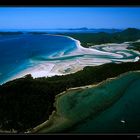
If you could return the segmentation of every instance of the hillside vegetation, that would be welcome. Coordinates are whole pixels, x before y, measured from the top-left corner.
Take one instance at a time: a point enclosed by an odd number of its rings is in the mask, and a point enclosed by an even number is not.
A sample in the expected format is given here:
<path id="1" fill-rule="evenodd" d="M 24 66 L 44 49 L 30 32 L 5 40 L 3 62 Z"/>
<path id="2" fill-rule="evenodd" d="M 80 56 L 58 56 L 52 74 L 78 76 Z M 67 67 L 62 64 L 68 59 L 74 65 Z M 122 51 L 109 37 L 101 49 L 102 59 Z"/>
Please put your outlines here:
<path id="1" fill-rule="evenodd" d="M 95 33 L 65 33 L 64 35 L 70 36 L 80 41 L 82 46 L 85 47 L 90 47 L 88 46 L 94 45 L 106 43 L 120 43 L 128 41 L 135 41 L 139 39 L 140 39 L 140 31 L 139 29 L 131 28 L 127 28 L 129 29 L 124 30 L 121 32 L 117 32 L 112 34 L 103 32 Z"/>
<path id="2" fill-rule="evenodd" d="M 71 74 L 63 76 L 57 76 L 46 78 L 38 78 L 34 79 L 29 75 L 28 75 L 24 78 L 17 79 L 6 83 L 0 86 L 0 125 L 2 130 L 9 130 L 14 129 L 19 131 L 17 132 L 22 132 L 34 127 L 43 122 L 47 120 L 54 109 L 53 102 L 54 104 L 55 95 L 59 94 L 59 93 L 68 89 L 68 88 L 75 87 L 98 83 L 111 77 L 115 77 L 120 74 L 125 72 L 130 71 L 140 70 L 140 62 L 129 62 L 125 63 L 117 64 L 111 63 L 93 67 L 86 67 L 82 70 L 73 74 Z"/>

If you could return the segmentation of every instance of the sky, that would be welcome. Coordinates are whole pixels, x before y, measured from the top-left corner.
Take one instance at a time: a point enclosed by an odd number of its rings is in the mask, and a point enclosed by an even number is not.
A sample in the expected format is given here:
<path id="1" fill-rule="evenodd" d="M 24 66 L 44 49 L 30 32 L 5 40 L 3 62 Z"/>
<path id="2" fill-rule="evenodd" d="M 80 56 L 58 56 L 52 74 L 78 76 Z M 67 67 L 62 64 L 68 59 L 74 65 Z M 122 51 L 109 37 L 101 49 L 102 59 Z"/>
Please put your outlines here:
<path id="1" fill-rule="evenodd" d="M 130 27 L 136 28 L 140 28 L 140 7 L 0 7 L 0 29 L 46 29 L 67 28 L 79 28 L 83 27 L 92 28 L 115 28 L 122 29 Z"/>

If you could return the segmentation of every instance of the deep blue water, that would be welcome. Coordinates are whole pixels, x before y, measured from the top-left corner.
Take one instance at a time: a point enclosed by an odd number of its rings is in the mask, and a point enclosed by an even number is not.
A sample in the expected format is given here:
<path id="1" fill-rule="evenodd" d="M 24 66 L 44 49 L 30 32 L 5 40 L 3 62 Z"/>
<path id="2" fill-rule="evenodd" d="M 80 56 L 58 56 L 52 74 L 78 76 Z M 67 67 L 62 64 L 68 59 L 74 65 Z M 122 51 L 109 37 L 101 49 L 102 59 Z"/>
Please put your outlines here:
<path id="1" fill-rule="evenodd" d="M 74 41 L 68 38 L 60 36 L 40 35 L 23 34 L 21 35 L 13 35 L 7 36 L 9 35 L 4 36 L 0 36 L 0 84 L 2 83 L 18 72 L 21 71 L 26 68 L 33 65 L 33 64 L 30 63 L 30 60 L 35 57 L 38 57 L 43 56 L 48 57 L 54 54 L 56 54 L 60 52 L 64 52 L 64 54 L 68 54 L 70 50 L 71 51 L 77 48 L 75 41 Z"/>

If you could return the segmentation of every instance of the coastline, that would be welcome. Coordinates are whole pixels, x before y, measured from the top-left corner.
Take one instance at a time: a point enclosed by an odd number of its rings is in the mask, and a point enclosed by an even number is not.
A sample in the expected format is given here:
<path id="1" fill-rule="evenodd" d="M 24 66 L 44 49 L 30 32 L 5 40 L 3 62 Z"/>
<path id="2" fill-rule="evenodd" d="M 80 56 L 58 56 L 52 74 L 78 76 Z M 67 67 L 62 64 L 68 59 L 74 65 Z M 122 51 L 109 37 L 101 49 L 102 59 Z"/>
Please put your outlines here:
<path id="1" fill-rule="evenodd" d="M 81 46 L 81 42 L 69 36 L 61 35 L 50 34 L 46 34 L 46 35 L 55 36 L 59 36 L 68 38 L 74 41 L 77 47 L 77 48 L 69 53 L 70 54 L 65 55 L 62 53 L 58 56 L 56 57 L 52 56 L 52 57 L 48 57 L 48 60 L 37 62 L 38 64 L 35 65 L 35 66 L 25 69 L 13 76 L 7 81 L 9 81 L 26 76 L 27 74 L 31 74 L 33 78 L 44 77 L 49 77 L 57 75 L 64 75 L 74 73 L 82 69 L 87 66 L 94 66 L 103 65 L 101 64 L 116 62 L 116 63 L 121 62 L 134 62 L 138 60 L 139 59 L 134 59 L 139 56 L 140 56 L 140 53 L 136 51 L 131 50 L 133 51 L 127 49 L 127 47 L 130 45 L 127 43 L 123 43 L 119 44 L 115 43 L 110 43 L 92 46 L 88 48 Z M 133 54 L 134 53 L 135 53 L 136 57 L 134 58 L 132 58 Z M 69 59 L 68 60 L 69 57 L 73 57 Z M 80 55 L 83 55 L 81 58 Z M 49 61 L 49 58 L 50 58 L 51 61 Z M 120 51 L 123 50 L 123 52 Z M 35 60 L 30 60 L 33 61 Z"/>
<path id="2" fill-rule="evenodd" d="M 106 85 L 110 84 L 110 86 L 114 84 L 115 85 L 113 91 L 115 91 L 115 93 L 113 92 L 111 93 L 102 93 L 102 90 L 101 91 L 102 94 L 104 94 L 103 96 L 103 100 L 101 103 L 103 102 L 103 106 L 102 105 L 95 104 L 91 104 L 95 109 L 96 110 L 96 105 L 97 107 L 99 106 L 104 108 L 104 110 L 105 110 L 120 99 L 126 93 L 122 91 L 123 87 L 125 92 L 125 87 L 126 87 L 130 84 L 132 84 L 133 80 L 135 80 L 136 77 L 139 78 L 140 76 L 140 71 L 139 70 L 137 71 L 131 71 L 121 74 L 120 75 L 116 77 L 110 78 L 101 82 L 100 83 L 91 85 L 78 87 L 74 88 L 71 88 L 55 96 L 55 100 L 54 105 L 56 109 L 52 111 L 52 113 L 49 117 L 49 119 L 39 125 L 35 127 L 31 130 L 25 133 L 53 133 L 63 131 L 68 128 L 71 127 L 79 121 L 81 122 L 83 120 L 87 118 L 87 117 L 83 115 L 83 117 L 78 118 L 78 112 L 80 113 L 79 111 L 75 114 L 77 114 L 76 120 L 75 118 L 72 114 L 76 107 L 74 105 L 70 110 L 66 108 L 66 106 L 70 106 L 69 105 L 70 100 L 67 100 L 68 99 L 73 96 L 76 97 L 72 94 L 79 94 L 77 97 L 78 99 L 81 93 L 82 90 L 84 94 L 86 94 L 86 90 L 93 89 L 96 95 L 95 97 L 93 94 L 93 100 L 97 100 L 95 99 L 99 97 L 97 96 L 101 96 L 100 94 L 98 95 L 98 89 L 100 89 L 100 87 L 104 87 L 107 91 Z M 99 110 L 98 110 L 90 114 L 91 113 L 86 113 L 89 115 L 93 115 L 94 113 L 95 117 Z M 104 107 L 104 106 L 104 105 L 107 99 L 110 103 L 105 106 L 107 107 Z M 119 80 L 121 84 L 122 82 L 124 85 L 119 84 L 118 83 L 116 87 L 116 82 L 117 84 Z M 81 109 L 80 105 L 81 103 L 76 100 L 79 105 L 79 106 Z M 65 108 L 60 108 L 63 106 L 64 106 L 65 103 Z M 86 100 L 88 99 L 84 97 L 83 99 Z M 97 93 L 95 92 L 96 90 L 97 88 Z M 80 91 L 80 94 L 77 92 Z M 138 74 L 139 76 L 139 77 L 137 77 Z M 106 98 L 106 100 L 105 100 L 104 98 Z M 68 101 L 66 102 L 65 102 L 66 100 Z M 103 110 L 101 109 L 101 110 L 102 112 Z M 84 111 L 83 109 L 82 113 Z M 117 88 L 118 90 L 115 89 Z M 110 96 L 107 95 L 109 94 Z M 86 95 L 89 96 L 91 95 Z M 118 88 L 119 86 L 119 90 Z"/>
<path id="3" fill-rule="evenodd" d="M 23 104 L 21 104 L 20 108 L 24 110 L 22 114 L 22 112 L 18 115 L 21 115 L 21 118 L 26 118 L 27 117 L 27 120 L 32 118 L 32 115 L 28 115 L 29 114 L 40 114 L 36 109 L 42 110 L 47 107 L 48 109 L 43 111 L 42 113 L 47 113 L 47 116 L 42 121 L 41 117 L 37 122 L 34 120 L 35 121 L 30 120 L 34 125 L 34 123 L 36 124 L 32 127 L 32 125 L 23 131 L 29 130 L 34 127 L 47 120 L 54 109 L 54 105 L 53 107 L 55 96 L 64 91 L 70 91 L 69 88 L 78 87 L 84 86 L 87 85 L 93 85 L 101 82 L 106 80 L 106 79 L 118 76 L 123 73 L 130 71 L 135 71 L 140 69 L 140 65 L 139 64 L 140 62 L 131 62 L 129 63 L 113 64 L 113 63 L 101 65 L 102 66 L 91 67 L 87 67 L 83 70 L 74 74 L 67 75 L 63 76 L 47 78 L 39 79 L 41 78 L 34 79 L 29 76 L 25 78 L 18 79 L 2 86 L 1 94 L 5 94 L 6 93 L 8 98 L 9 95 L 10 97 L 10 93 L 16 96 L 13 99 L 7 98 L 7 104 L 6 106 L 10 105 L 10 103 L 15 103 L 20 105 L 20 103 L 23 99 Z M 27 116 L 26 117 L 22 115 L 27 110 Z M 4 110 L 8 113 L 7 115 L 3 115 L 3 117 L 10 115 L 8 111 L 6 110 Z M 5 103 L 2 97 L 1 100 L 1 104 Z M 8 91 L 8 88 L 13 89 L 12 92 Z M 18 121 L 21 122 L 24 126 L 24 124 L 22 120 Z M 16 114 L 16 110 L 11 114 Z M 86 94 L 82 95 L 84 96 L 86 100 Z M 0 112 L 4 111 L 3 107 Z M 22 94 L 21 98 L 20 98 L 19 94 Z M 48 95 L 53 95 L 49 98 Z M 30 105 L 26 104 L 28 101 Z M 27 125 L 25 121 L 25 126 L 29 126 Z M 39 96 L 35 96 L 33 95 L 38 95 L 39 93 Z M 13 106 L 9 106 L 10 109 Z M 40 100 L 42 102 L 37 102 Z M 102 92 L 102 88 L 100 88 L 101 90 Z M 66 106 L 64 104 L 64 106 L 62 108 Z M 14 126 L 11 128 L 15 128 Z M 15 115 L 12 117 L 14 118 Z M 120 84 L 120 82 L 117 83 Z M 39 91 L 41 90 L 42 92 Z M 117 89 L 116 92 L 118 91 Z M 7 92 L 9 93 L 8 95 Z M 71 97 L 70 100 L 72 99 Z M 34 116 L 33 117 L 35 119 Z"/>

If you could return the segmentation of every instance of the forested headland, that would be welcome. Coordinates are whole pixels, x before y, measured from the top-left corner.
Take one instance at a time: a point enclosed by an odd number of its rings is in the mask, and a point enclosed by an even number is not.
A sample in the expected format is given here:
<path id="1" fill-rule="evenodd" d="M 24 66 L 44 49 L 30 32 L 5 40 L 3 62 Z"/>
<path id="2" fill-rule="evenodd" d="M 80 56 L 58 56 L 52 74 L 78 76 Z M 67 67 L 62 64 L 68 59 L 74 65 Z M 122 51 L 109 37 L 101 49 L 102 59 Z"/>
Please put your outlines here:
<path id="1" fill-rule="evenodd" d="M 13 129 L 19 131 L 17 132 L 22 132 L 26 131 L 31 128 L 32 128 L 45 121 L 48 119 L 54 109 L 55 109 L 53 105 L 54 101 L 56 95 L 68 89 L 69 88 L 76 87 L 93 84 L 96 84 L 108 78 L 115 77 L 122 73 L 129 71 L 131 71 L 140 70 L 140 63 L 139 61 L 137 62 L 130 62 L 117 64 L 113 63 L 104 64 L 99 66 L 89 67 L 85 67 L 84 69 L 73 74 L 66 75 L 62 76 L 55 76 L 47 78 L 43 77 L 44 78 L 38 78 L 34 79 L 30 76 L 32 75 L 27 75 L 26 77 L 17 79 L 12 81 L 10 81 L 0 86 L 0 122 L 1 130 L 11 130 Z"/>

